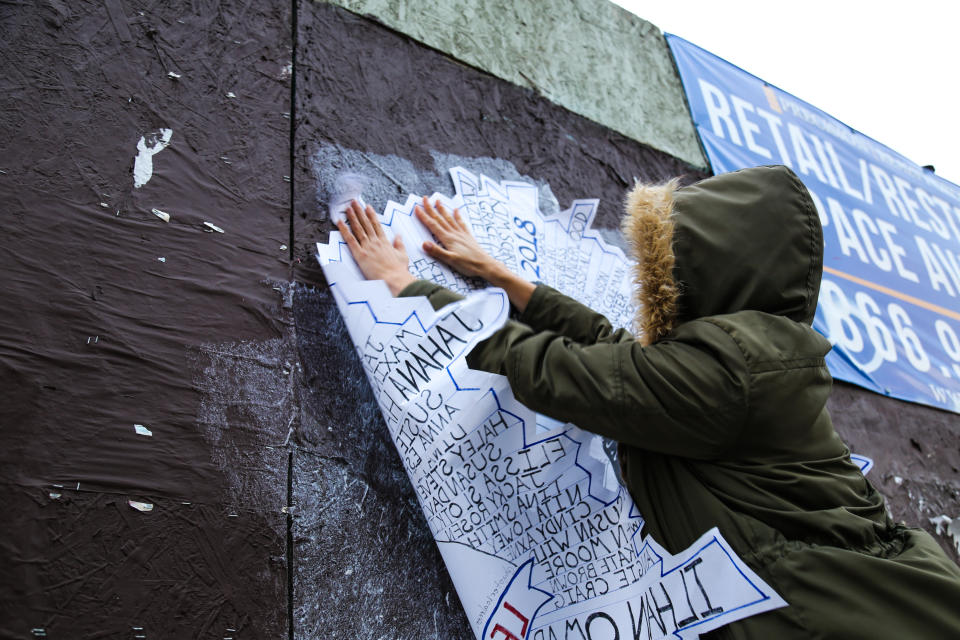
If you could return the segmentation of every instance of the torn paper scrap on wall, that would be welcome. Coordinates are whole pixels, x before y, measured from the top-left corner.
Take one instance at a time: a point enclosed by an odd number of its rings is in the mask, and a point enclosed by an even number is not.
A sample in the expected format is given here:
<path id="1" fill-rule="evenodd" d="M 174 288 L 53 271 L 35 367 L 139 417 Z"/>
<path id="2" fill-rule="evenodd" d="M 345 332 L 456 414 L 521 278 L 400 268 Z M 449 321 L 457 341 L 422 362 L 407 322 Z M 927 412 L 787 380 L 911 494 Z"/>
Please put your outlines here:
<path id="1" fill-rule="evenodd" d="M 937 535 L 950 536 L 952 539 L 959 555 L 960 553 L 960 517 L 952 518 L 946 515 L 941 515 L 933 518 L 929 518 L 929 522 L 935 526 Z"/>
<path id="2" fill-rule="evenodd" d="M 167 147 L 172 139 L 173 130 L 166 128 L 162 128 L 157 131 L 151 132 L 141 137 L 137 145 L 137 154 L 134 161 L 133 175 L 135 189 L 143 186 L 151 179 L 153 172 L 153 156 Z"/>
<path id="3" fill-rule="evenodd" d="M 365 281 L 338 232 L 317 247 L 318 256 L 387 425 L 477 637 L 507 640 L 562 638 L 573 628 L 585 637 L 694 637 L 738 619 L 787 604 L 739 559 L 716 529 L 706 532 L 692 547 L 673 557 L 652 540 L 638 535 L 644 520 L 619 482 L 599 436 L 536 414 L 515 400 L 506 377 L 469 369 L 464 358 L 474 346 L 501 326 L 510 311 L 506 293 L 463 277 L 423 253 L 420 246 L 432 236 L 413 214 L 420 197 L 410 194 L 405 203 L 389 202 L 380 218 L 390 239 L 402 235 L 414 273 L 467 296 L 435 312 L 426 298 L 393 298 L 382 281 Z M 549 216 L 540 214 L 537 186 L 520 181 L 495 181 L 458 167 L 451 170 L 454 196 L 432 195 L 451 208 L 458 208 L 483 248 L 523 277 L 550 285 L 606 315 L 615 326 L 627 326 L 633 318 L 629 261 L 620 249 L 609 245 L 591 228 L 598 201 L 577 199 L 569 209 Z M 666 598 L 675 604 L 674 616 L 664 614 Z"/>

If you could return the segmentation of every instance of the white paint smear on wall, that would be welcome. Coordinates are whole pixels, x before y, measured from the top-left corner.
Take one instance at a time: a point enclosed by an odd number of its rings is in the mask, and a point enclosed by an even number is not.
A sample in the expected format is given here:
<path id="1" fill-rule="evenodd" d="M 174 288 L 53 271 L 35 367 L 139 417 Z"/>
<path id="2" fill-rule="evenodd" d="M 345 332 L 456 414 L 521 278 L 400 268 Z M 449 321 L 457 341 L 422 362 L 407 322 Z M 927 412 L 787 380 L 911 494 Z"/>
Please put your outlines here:
<path id="1" fill-rule="evenodd" d="M 153 163 L 152 156 L 167 147 L 170 142 L 173 133 L 172 129 L 162 128 L 141 137 L 137 145 L 138 152 L 135 158 L 133 172 L 135 189 L 143 186 L 151 179 L 153 172 Z"/>

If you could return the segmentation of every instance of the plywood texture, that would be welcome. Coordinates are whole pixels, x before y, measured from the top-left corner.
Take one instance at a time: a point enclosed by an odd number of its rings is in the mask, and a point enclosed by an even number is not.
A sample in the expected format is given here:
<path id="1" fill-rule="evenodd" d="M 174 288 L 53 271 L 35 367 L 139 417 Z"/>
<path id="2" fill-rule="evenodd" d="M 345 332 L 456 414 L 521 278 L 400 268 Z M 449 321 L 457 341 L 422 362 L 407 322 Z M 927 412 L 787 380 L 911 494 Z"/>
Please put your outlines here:
<path id="1" fill-rule="evenodd" d="M 553 102 L 637 140 L 699 167 L 706 166 L 671 58 L 659 29 L 606 0 L 541 0 L 525 2 L 510 0 L 333 0 L 352 11 L 372 16 L 385 24 L 455 58 L 519 86 L 532 88 Z"/>
<path id="2" fill-rule="evenodd" d="M 134 637 L 138 626 L 148 638 L 224 637 L 232 627 L 247 637 L 275 638 L 287 635 L 286 515 L 288 452 L 267 446 L 284 439 L 291 410 L 283 344 L 290 327 L 275 285 L 289 280 L 288 256 L 279 246 L 289 241 L 288 162 L 289 109 L 290 7 L 286 2 L 49 2 L 0 5 L 0 177 L 2 297 L 0 319 L 0 491 L 5 498 L 0 573 L 0 637 L 23 638 L 42 628 L 50 638 Z M 170 145 L 153 157 L 153 178 L 136 189 L 131 172 L 140 137 L 162 127 L 174 130 Z M 151 513 L 131 509 L 127 500 L 153 503 Z M 133 424 L 148 426 L 153 436 L 136 435 Z M 203 221 L 211 221 L 226 233 L 206 232 Z M 150 212 L 154 207 L 170 214 L 169 224 Z"/>
<path id="3" fill-rule="evenodd" d="M 293 637 L 305 640 L 333 638 L 468 638 L 471 634 L 462 609 L 374 399 L 338 311 L 326 289 L 298 286 L 294 299 L 302 397 L 293 471 Z"/>

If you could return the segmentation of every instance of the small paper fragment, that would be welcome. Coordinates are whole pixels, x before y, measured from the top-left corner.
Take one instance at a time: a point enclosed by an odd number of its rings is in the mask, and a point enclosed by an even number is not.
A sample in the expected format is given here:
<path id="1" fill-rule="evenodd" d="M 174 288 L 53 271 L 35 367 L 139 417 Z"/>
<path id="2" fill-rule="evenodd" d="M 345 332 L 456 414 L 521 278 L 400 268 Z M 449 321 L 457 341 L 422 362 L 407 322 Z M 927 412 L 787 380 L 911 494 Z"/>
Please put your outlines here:
<path id="1" fill-rule="evenodd" d="M 152 431 L 143 425 L 141 424 L 133 424 L 135 431 L 138 435 L 147 436 L 153 436 Z"/>
<path id="2" fill-rule="evenodd" d="M 172 138 L 173 131 L 168 128 L 163 128 L 156 131 L 151 132 L 141 137 L 137 145 L 138 154 L 135 158 L 133 173 L 135 188 L 141 188 L 151 179 L 153 172 L 153 163 L 152 156 L 168 146 Z"/>
<path id="3" fill-rule="evenodd" d="M 232 92 L 228 92 L 225 94 L 227 98 L 236 98 L 236 95 Z"/>
<path id="4" fill-rule="evenodd" d="M 953 540 L 959 554 L 960 552 L 960 517 L 956 518 L 952 518 L 944 514 L 933 518 L 929 518 L 929 522 L 936 526 L 936 535 L 950 536 Z"/>
<path id="5" fill-rule="evenodd" d="M 152 213 L 161 219 L 165 222 L 169 223 L 170 219 L 170 215 L 163 211 L 155 208 L 151 208 Z"/>
<path id="6" fill-rule="evenodd" d="M 100 206 L 104 208 L 110 208 L 110 206 L 108 203 L 104 202 L 99 202 Z"/>
<path id="7" fill-rule="evenodd" d="M 166 258 L 163 256 L 159 257 L 158 256 L 158 261 L 164 263 L 166 262 Z"/>
<path id="8" fill-rule="evenodd" d="M 131 500 L 128 501 L 129 506 L 139 511 L 144 512 L 149 512 L 153 510 L 154 506 L 152 503 L 148 503 Z"/>
<path id="9" fill-rule="evenodd" d="M 49 492 L 49 497 L 52 499 L 59 499 L 62 495 L 61 493 L 57 492 Z"/>
<path id="10" fill-rule="evenodd" d="M 167 75 L 170 79 L 178 80 L 182 77 L 181 74 L 171 71 L 169 71 Z"/>
<path id="11" fill-rule="evenodd" d="M 223 229 L 209 222 L 205 221 L 202 223 L 209 229 L 205 229 L 206 231 L 211 232 L 225 233 Z"/>
<path id="12" fill-rule="evenodd" d="M 366 206 L 361 194 L 370 181 L 366 176 L 354 173 L 343 173 L 335 177 L 329 208 L 330 220 L 335 223 L 339 220 L 346 218 L 345 213 L 347 208 L 354 199 L 362 206 Z"/>

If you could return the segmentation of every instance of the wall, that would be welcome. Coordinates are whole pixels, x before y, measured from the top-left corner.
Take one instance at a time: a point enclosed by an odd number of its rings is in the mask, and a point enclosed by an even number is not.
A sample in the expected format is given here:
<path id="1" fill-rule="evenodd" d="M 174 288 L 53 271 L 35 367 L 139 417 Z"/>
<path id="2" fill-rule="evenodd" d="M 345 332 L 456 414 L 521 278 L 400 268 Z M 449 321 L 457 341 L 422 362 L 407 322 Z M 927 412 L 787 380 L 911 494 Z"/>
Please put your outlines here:
<path id="1" fill-rule="evenodd" d="M 49 637 L 224 637 L 241 628 L 245 637 L 281 637 L 287 631 L 287 450 L 281 447 L 292 408 L 288 377 L 290 323 L 281 289 L 289 286 L 289 218 L 288 149 L 291 33 L 290 3 L 108 2 L 5 3 L 0 10 L 0 200 L 2 208 L 0 312 L 0 483 L 5 513 L 0 561 L 0 636 L 21 638 L 46 632 Z M 167 147 L 153 156 L 153 178 L 137 189 L 132 172 L 140 138 L 164 128 L 174 131 Z M 129 501 L 153 505 L 148 512 L 132 508 Z M 137 435 L 134 424 L 144 425 L 153 435 Z M 169 213 L 167 223 L 151 209 Z"/>
<path id="2" fill-rule="evenodd" d="M 374 19 L 454 58 L 518 86 L 531 88 L 552 102 L 702 169 L 708 165 L 701 151 L 669 52 L 658 28 L 610 2 L 591 0 L 540 0 L 533 2 L 490 0 L 483 2 L 432 0 L 337 0 L 333 3 Z"/>

